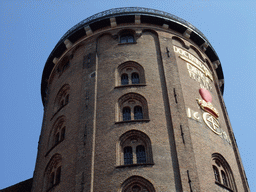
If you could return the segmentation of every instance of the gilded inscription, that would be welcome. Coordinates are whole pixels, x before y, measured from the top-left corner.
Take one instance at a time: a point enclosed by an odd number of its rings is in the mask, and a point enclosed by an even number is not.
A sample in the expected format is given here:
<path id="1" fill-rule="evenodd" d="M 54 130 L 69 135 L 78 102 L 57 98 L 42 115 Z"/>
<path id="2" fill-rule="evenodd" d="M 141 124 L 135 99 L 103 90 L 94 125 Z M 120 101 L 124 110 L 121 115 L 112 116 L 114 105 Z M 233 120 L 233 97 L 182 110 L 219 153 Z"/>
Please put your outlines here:
<path id="1" fill-rule="evenodd" d="M 211 73 L 206 64 L 201 61 L 195 57 L 195 56 L 184 50 L 175 46 L 173 46 L 174 50 L 174 52 L 179 53 L 180 55 L 179 57 L 185 61 L 186 61 L 188 71 L 190 78 L 194 79 L 195 81 L 199 82 L 201 88 L 206 88 L 204 89 L 212 90 L 211 81 L 213 81 L 213 78 Z"/>

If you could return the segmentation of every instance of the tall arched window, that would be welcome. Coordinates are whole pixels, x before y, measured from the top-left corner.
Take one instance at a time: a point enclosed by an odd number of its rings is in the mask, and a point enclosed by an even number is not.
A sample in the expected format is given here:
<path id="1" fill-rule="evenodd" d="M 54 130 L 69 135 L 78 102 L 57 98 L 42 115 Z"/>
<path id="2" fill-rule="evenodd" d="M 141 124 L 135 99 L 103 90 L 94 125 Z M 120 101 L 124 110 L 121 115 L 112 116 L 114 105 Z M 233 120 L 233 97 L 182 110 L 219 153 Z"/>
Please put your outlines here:
<path id="1" fill-rule="evenodd" d="M 135 72 L 134 73 L 133 72 L 131 76 L 132 80 L 132 84 L 139 84 L 140 83 L 139 74 Z"/>
<path id="2" fill-rule="evenodd" d="M 151 142 L 148 136 L 144 133 L 140 131 L 135 130 L 131 130 L 123 134 L 120 138 L 120 152 L 119 165 L 129 165 L 134 164 L 132 165 L 141 164 L 153 164 L 153 159 L 152 155 Z"/>
<path id="3" fill-rule="evenodd" d="M 121 77 L 121 85 L 125 85 L 129 84 L 129 82 L 128 75 L 126 74 L 122 74 Z"/>
<path id="4" fill-rule="evenodd" d="M 55 187 L 57 185 L 61 182 L 61 166 L 62 158 L 60 154 L 55 154 L 51 159 L 48 164 L 45 170 L 44 179 L 44 190 L 42 191 L 48 191 Z"/>
<path id="5" fill-rule="evenodd" d="M 126 121 L 131 120 L 131 111 L 129 107 L 124 107 L 123 110 L 123 121 Z"/>
<path id="6" fill-rule="evenodd" d="M 49 151 L 47 153 L 51 150 L 61 142 L 65 139 L 66 133 L 66 118 L 65 116 L 61 116 L 57 118 L 57 119 L 54 123 L 52 129 L 50 133 L 48 144 L 49 145 L 48 147 Z"/>
<path id="7" fill-rule="evenodd" d="M 146 163 L 146 153 L 144 145 L 140 145 L 136 147 L 136 154 L 137 162 L 138 164 L 145 163 Z"/>
<path id="8" fill-rule="evenodd" d="M 62 86 L 62 87 L 59 91 L 56 97 L 54 105 L 54 111 L 55 113 L 59 111 L 62 108 L 69 103 L 69 98 L 70 86 L 66 84 L 67 85 Z"/>
<path id="9" fill-rule="evenodd" d="M 213 169 L 213 173 L 215 178 L 215 183 L 219 185 L 221 187 L 225 186 L 223 187 L 230 189 L 235 192 L 237 191 L 237 190 L 233 174 L 231 169 L 229 165 L 222 155 L 218 154 L 219 153 L 214 153 L 212 156 L 212 160 L 213 166 L 212 164 Z"/>
<path id="10" fill-rule="evenodd" d="M 219 172 L 217 167 L 213 165 L 213 169 L 216 183 L 217 182 L 220 182 L 220 177 Z"/>
<path id="11" fill-rule="evenodd" d="M 150 182 L 142 177 L 138 176 L 133 176 L 125 180 L 121 186 L 122 192 L 154 192 L 156 191 L 154 187 L 151 182 Z"/>
<path id="12" fill-rule="evenodd" d="M 124 147 L 124 153 L 123 151 L 124 155 L 124 163 L 125 165 L 132 164 L 133 164 L 133 156 L 132 147 L 128 146 L 129 147 Z"/>
<path id="13" fill-rule="evenodd" d="M 144 71 L 143 67 L 139 64 L 135 62 L 131 61 L 130 61 L 123 63 L 120 65 L 119 66 L 117 70 L 118 70 L 117 81 L 116 85 L 129 85 L 133 86 L 140 85 L 145 85 L 145 78 Z"/>
<path id="14" fill-rule="evenodd" d="M 136 120 L 143 119 L 143 115 L 142 108 L 141 106 L 135 106 L 134 109 L 134 119 Z"/>
<path id="15" fill-rule="evenodd" d="M 129 93 L 125 95 L 124 95 L 118 100 L 119 108 L 118 110 L 120 114 L 119 115 L 120 118 L 119 121 L 139 120 L 148 120 L 148 109 L 146 99 L 142 96 L 138 94 L 134 93 Z"/>

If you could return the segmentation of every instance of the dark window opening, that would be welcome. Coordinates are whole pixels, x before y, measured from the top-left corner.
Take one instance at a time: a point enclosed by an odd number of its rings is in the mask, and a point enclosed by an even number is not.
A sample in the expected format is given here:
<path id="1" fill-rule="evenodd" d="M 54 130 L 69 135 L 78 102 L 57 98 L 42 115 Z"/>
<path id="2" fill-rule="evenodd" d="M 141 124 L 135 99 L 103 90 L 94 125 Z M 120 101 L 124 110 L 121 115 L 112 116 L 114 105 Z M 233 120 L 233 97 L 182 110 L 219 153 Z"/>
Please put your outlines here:
<path id="1" fill-rule="evenodd" d="M 54 173 L 55 172 L 51 173 L 50 178 L 50 187 L 49 185 L 50 188 L 53 187 L 54 183 Z"/>
<path id="2" fill-rule="evenodd" d="M 124 164 L 127 165 L 129 164 L 133 164 L 133 160 L 132 147 L 125 147 L 124 150 Z"/>
<path id="3" fill-rule="evenodd" d="M 136 152 L 137 162 L 138 164 L 145 163 L 146 163 L 146 156 L 145 147 L 142 145 L 140 145 L 136 147 Z"/>
<path id="4" fill-rule="evenodd" d="M 128 75 L 126 74 L 122 74 L 121 79 L 121 85 L 127 85 L 129 82 Z"/>
<path id="5" fill-rule="evenodd" d="M 222 172 L 221 170 L 221 173 L 223 184 L 224 185 L 228 187 L 228 183 L 226 175 L 223 170 Z"/>
<path id="6" fill-rule="evenodd" d="M 134 119 L 136 120 L 143 119 L 142 107 L 138 106 L 135 106 L 134 109 Z"/>
<path id="7" fill-rule="evenodd" d="M 132 84 L 139 84 L 140 83 L 139 74 L 137 73 L 132 73 L 131 77 L 132 81 Z"/>
<path id="8" fill-rule="evenodd" d="M 61 167 L 58 167 L 58 168 L 56 172 L 56 183 L 54 184 L 56 184 L 60 183 L 61 173 Z"/>
<path id="9" fill-rule="evenodd" d="M 55 144 L 56 146 L 59 142 L 59 134 L 58 132 L 55 136 Z"/>
<path id="10" fill-rule="evenodd" d="M 63 141 L 65 137 L 65 127 L 63 127 L 61 131 L 61 136 L 60 141 Z"/>
<path id="11" fill-rule="evenodd" d="M 122 35 L 120 38 L 120 43 L 134 43 L 134 39 L 133 35 Z"/>
<path id="12" fill-rule="evenodd" d="M 215 181 L 219 182 L 220 184 L 220 177 L 218 169 L 216 166 L 213 166 L 214 175 L 215 177 Z"/>
<path id="13" fill-rule="evenodd" d="M 124 107 L 123 110 L 123 121 L 126 121 L 131 120 L 131 111 L 129 107 Z"/>

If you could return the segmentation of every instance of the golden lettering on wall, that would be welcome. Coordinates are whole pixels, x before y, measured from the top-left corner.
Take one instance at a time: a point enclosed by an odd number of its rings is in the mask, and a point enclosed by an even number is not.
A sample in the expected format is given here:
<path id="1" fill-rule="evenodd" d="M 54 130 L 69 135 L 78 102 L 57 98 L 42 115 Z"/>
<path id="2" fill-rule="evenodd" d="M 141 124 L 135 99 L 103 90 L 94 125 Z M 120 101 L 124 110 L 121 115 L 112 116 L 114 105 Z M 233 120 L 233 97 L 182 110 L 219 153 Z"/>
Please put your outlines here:
<path id="1" fill-rule="evenodd" d="M 211 82 L 213 79 L 212 75 L 206 64 L 201 61 L 195 57 L 195 56 L 184 50 L 178 47 L 174 46 L 173 47 L 175 52 L 180 54 L 180 58 L 187 62 L 187 67 L 189 74 L 190 77 L 196 81 L 200 83 L 200 87 L 203 88 L 210 90 L 212 89 Z"/>
<path id="2" fill-rule="evenodd" d="M 191 64 L 187 63 L 187 67 L 189 74 L 190 77 L 196 81 L 199 82 L 201 88 L 206 88 L 204 89 L 212 90 L 212 88 L 211 84 L 210 79 L 206 77 L 204 73 L 203 73 L 199 70 L 193 66 Z"/>

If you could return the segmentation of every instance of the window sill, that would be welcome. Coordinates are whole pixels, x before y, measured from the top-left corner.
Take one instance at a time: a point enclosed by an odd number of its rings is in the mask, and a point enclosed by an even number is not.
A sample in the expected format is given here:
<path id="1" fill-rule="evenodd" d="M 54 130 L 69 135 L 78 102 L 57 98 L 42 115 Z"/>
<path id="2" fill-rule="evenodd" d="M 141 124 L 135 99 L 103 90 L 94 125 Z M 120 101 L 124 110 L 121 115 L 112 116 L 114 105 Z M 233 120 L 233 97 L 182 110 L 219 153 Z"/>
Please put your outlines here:
<path id="1" fill-rule="evenodd" d="M 115 87 L 115 88 L 119 88 L 132 87 L 139 87 L 146 86 L 146 84 L 142 83 L 138 84 L 134 84 L 120 85 Z"/>
<path id="2" fill-rule="evenodd" d="M 64 141 L 64 139 L 58 142 L 58 143 L 51 147 L 49 151 L 45 154 L 45 157 L 58 145 L 63 141 Z"/>
<path id="3" fill-rule="evenodd" d="M 155 164 L 153 163 L 144 163 L 140 164 L 134 164 L 122 165 L 116 166 L 116 168 L 120 168 L 131 167 L 135 167 L 142 166 L 143 167 L 148 166 L 152 166 Z"/>
<path id="4" fill-rule="evenodd" d="M 130 123 L 145 122 L 149 122 L 151 120 L 147 119 L 140 119 L 138 120 L 133 120 L 123 121 L 115 122 L 115 124 L 119 124 Z"/>
<path id="5" fill-rule="evenodd" d="M 235 192 L 233 190 L 226 186 L 216 181 L 215 180 L 215 184 L 216 184 L 221 187 L 226 189 L 227 190 L 231 192 Z"/>
<path id="6" fill-rule="evenodd" d="M 55 112 L 50 120 L 51 121 L 61 109 L 65 107 L 67 104 L 66 104 L 62 106 Z"/>

